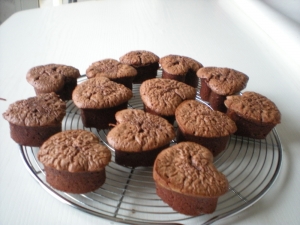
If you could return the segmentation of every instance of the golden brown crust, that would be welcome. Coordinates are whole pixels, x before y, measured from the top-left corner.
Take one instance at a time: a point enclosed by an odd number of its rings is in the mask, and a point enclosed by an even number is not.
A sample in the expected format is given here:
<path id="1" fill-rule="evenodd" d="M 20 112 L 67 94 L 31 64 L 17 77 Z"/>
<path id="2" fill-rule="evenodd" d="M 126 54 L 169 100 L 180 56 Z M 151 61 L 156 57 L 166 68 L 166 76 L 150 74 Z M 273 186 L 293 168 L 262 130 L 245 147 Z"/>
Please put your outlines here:
<path id="1" fill-rule="evenodd" d="M 170 79 L 154 78 L 143 82 L 140 88 L 140 93 L 143 103 L 149 108 L 153 111 L 159 114 L 166 116 L 170 116 L 175 115 L 175 111 L 178 105 L 185 100 L 190 99 L 194 99 L 196 95 L 196 89 L 184 83 Z"/>
<path id="2" fill-rule="evenodd" d="M 56 92 L 58 91 L 64 86 L 66 79 L 71 78 L 77 79 L 80 75 L 79 70 L 71 66 L 69 66 L 58 64 L 46 64 L 48 65 L 43 65 L 31 68 L 28 72 L 26 76 L 27 81 L 35 88 L 36 88 L 42 92 Z"/>
<path id="3" fill-rule="evenodd" d="M 86 71 L 86 76 L 89 78 L 98 77 L 107 77 L 111 79 L 114 79 L 126 77 L 134 77 L 138 74 L 137 73 L 136 69 L 126 64 L 121 63 L 118 61 L 114 59 L 105 59 L 95 62 L 90 65 Z"/>
<path id="4" fill-rule="evenodd" d="M 38 96 L 29 98 L 24 100 L 20 100 L 10 105 L 8 109 L 3 113 L 3 117 L 9 122 L 16 125 L 23 126 L 28 126 L 32 127 L 37 126 L 47 126 L 56 125 L 60 124 L 64 117 L 66 113 L 66 103 L 59 98 L 59 96 L 52 92 L 53 93 L 48 93 L 42 94 Z"/>
<path id="5" fill-rule="evenodd" d="M 205 137 L 218 137 L 227 136 L 233 134 L 237 129 L 234 121 L 230 119 L 227 115 L 218 111 L 214 111 L 204 104 L 195 100 L 187 100 L 180 104 L 177 108 L 175 114 L 176 120 L 182 132 L 196 136 Z"/>
<path id="6" fill-rule="evenodd" d="M 109 149 L 105 146 L 100 144 L 98 137 L 91 132 L 83 130 L 68 130 L 56 134 L 49 138 L 41 147 L 38 153 L 38 158 L 41 163 L 45 166 L 53 168 L 60 170 L 72 172 L 89 171 L 100 171 L 110 162 L 111 158 L 111 153 Z"/>
<path id="7" fill-rule="evenodd" d="M 217 170 L 213 163 L 213 157 L 210 151 L 201 145 L 191 142 L 182 142 L 164 150 L 157 156 L 153 169 L 153 177 L 155 182 L 167 189 L 180 193 L 192 196 L 201 197 L 217 197 L 227 192 L 228 190 L 228 182 L 225 176 Z"/>
<path id="8" fill-rule="evenodd" d="M 241 95 L 237 95 L 227 96 L 225 103 L 226 107 L 232 110 L 238 115 L 243 118 L 256 123 L 261 124 L 279 124 L 281 119 L 281 114 L 276 105 L 270 100 L 266 97 L 260 94 L 253 92 L 245 92 Z"/>
<path id="9" fill-rule="evenodd" d="M 111 81 L 105 77 L 96 77 L 88 80 L 78 85 L 73 92 L 72 97 L 75 105 L 79 108 L 97 109 L 110 108 L 119 105 L 128 101 L 132 96 L 132 91 L 121 84 Z"/>
<path id="10" fill-rule="evenodd" d="M 230 95 L 235 94 L 239 92 L 245 88 L 249 79 L 249 77 L 243 73 L 230 68 L 208 67 L 203 67 L 197 71 L 197 76 L 200 78 L 205 79 L 208 86 L 212 91 L 220 95 Z"/>
<path id="11" fill-rule="evenodd" d="M 147 66 L 148 65 L 159 62 L 159 57 L 153 53 L 149 51 L 141 50 L 137 50 L 135 51 L 131 51 L 120 57 L 120 62 L 126 64 L 131 65 L 135 67 Z"/>
<path id="12" fill-rule="evenodd" d="M 130 152 L 137 152 L 151 150 L 164 146 L 170 143 L 171 140 L 175 138 L 175 131 L 172 125 L 166 120 L 161 117 L 136 109 L 128 109 L 117 112 L 116 115 L 117 125 L 108 133 L 107 138 L 108 143 L 114 148 L 118 150 Z"/>

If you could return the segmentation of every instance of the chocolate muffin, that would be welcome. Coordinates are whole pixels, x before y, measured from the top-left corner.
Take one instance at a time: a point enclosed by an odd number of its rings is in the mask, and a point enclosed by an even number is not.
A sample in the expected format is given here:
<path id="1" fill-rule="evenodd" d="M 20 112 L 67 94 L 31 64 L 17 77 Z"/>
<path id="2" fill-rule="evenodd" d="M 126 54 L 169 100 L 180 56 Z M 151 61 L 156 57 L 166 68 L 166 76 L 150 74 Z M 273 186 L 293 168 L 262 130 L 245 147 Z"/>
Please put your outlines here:
<path id="1" fill-rule="evenodd" d="M 175 119 L 175 111 L 178 105 L 185 100 L 191 99 L 195 99 L 196 93 L 196 89 L 184 83 L 175 80 L 158 78 L 154 78 L 146 81 L 141 84 L 140 88 L 140 92 L 141 98 L 144 104 L 144 110 L 150 113 L 161 116 L 166 119 L 167 119 L 172 125 Z"/>
<path id="2" fill-rule="evenodd" d="M 118 164 L 131 167 L 146 166 L 152 166 L 157 155 L 162 149 L 169 147 L 170 141 L 175 138 L 175 131 L 173 126 L 166 120 L 159 116 L 153 115 L 137 109 L 126 109 L 116 113 L 116 117 L 117 125 L 108 132 L 107 139 L 108 143 L 115 149 L 115 160 Z"/>
<path id="3" fill-rule="evenodd" d="M 249 79 L 248 76 L 243 73 L 230 68 L 208 67 L 203 67 L 197 71 L 197 76 L 201 79 L 201 83 L 200 96 L 203 101 L 208 101 L 213 109 L 223 112 L 227 112 L 224 103 L 226 96 L 237 94 L 246 87 L 247 83 Z"/>
<path id="4" fill-rule="evenodd" d="M 86 71 L 86 74 L 87 78 L 102 77 L 106 77 L 115 82 L 118 83 L 122 84 L 130 89 L 132 89 L 132 84 L 133 80 L 137 74 L 137 72 L 135 68 L 126 64 L 121 63 L 118 61 L 114 59 L 105 59 L 95 62 L 90 65 Z"/>
<path id="5" fill-rule="evenodd" d="M 84 130 L 68 130 L 56 134 L 49 138 L 41 147 L 38 153 L 38 159 L 44 166 L 46 174 L 46 181 L 54 188 L 61 191 L 72 193 L 84 193 L 96 190 L 97 189 L 102 186 L 106 179 L 105 168 L 109 163 L 111 159 L 111 152 L 107 147 L 99 143 L 99 139 L 91 132 Z"/>
<path id="6" fill-rule="evenodd" d="M 142 50 L 138 50 L 136 51 L 131 51 L 127 53 L 121 57 L 119 59 L 121 63 L 127 64 L 133 67 L 137 70 L 137 76 L 134 78 L 133 83 L 135 84 L 139 84 L 148 79 L 155 78 L 157 75 L 157 71 L 159 67 L 159 57 L 153 53 L 149 51 Z"/>
<path id="7" fill-rule="evenodd" d="M 156 186 L 157 195 L 166 203 L 176 211 L 183 214 L 194 216 L 211 213 L 215 211 L 219 197 L 228 191 L 229 185 L 225 176 L 217 170 L 213 163 L 213 157 L 210 151 L 201 145 L 191 142 L 182 142 L 162 151 L 156 158 L 153 169 L 153 176 Z"/>
<path id="8" fill-rule="evenodd" d="M 281 118 L 281 114 L 276 105 L 270 100 L 266 97 L 260 94 L 253 92 L 245 92 L 241 95 L 228 96 L 225 102 L 227 109 L 227 115 L 236 123 L 237 127 L 236 135 L 259 139 L 264 139 L 275 126 L 280 123 Z"/>
<path id="9" fill-rule="evenodd" d="M 121 84 L 112 81 L 105 77 L 95 77 L 84 82 L 78 85 L 73 92 L 73 96 L 72 96 L 74 104 L 81 110 L 81 115 L 82 121 L 85 127 L 94 127 L 100 129 L 105 129 L 109 128 L 109 124 L 116 124 L 115 113 L 120 110 L 128 108 L 127 107 L 128 100 L 132 97 L 132 91 L 128 88 Z"/>
<path id="10" fill-rule="evenodd" d="M 73 67 L 64 65 L 56 64 L 50 64 L 46 65 L 43 65 L 35 67 L 29 70 L 26 76 L 27 81 L 33 86 L 36 93 L 38 95 L 42 93 L 47 93 L 54 92 L 59 95 L 62 100 L 70 100 L 72 97 L 72 92 L 77 84 L 77 79 L 80 75 L 79 70 Z"/>
<path id="11" fill-rule="evenodd" d="M 163 72 L 162 73 L 162 78 L 172 79 L 183 82 L 195 88 L 198 86 L 199 80 L 197 74 L 196 74 L 199 69 L 203 67 L 202 64 L 191 58 L 183 56 L 175 55 L 168 55 L 166 56 L 161 58 L 160 61 L 161 67 Z"/>
<path id="12" fill-rule="evenodd" d="M 236 126 L 234 121 L 230 119 L 227 115 L 218 111 L 214 111 L 206 105 L 202 103 L 195 100 L 187 100 L 180 104 L 177 108 L 175 114 L 176 120 L 178 125 L 177 134 L 177 142 L 191 141 L 202 145 L 209 149 L 213 154 L 213 156 L 216 156 L 225 149 L 230 136 L 232 134 L 237 130 Z"/>
<path id="13" fill-rule="evenodd" d="M 43 94 L 23 100 L 16 101 L 15 103 L 9 105 L 9 108 L 3 113 L 3 117 L 9 122 L 10 128 L 10 135 L 13 140 L 21 145 L 30 146 L 39 146 L 52 135 L 61 131 L 62 129 L 62 121 L 66 113 L 66 104 L 59 97 L 59 96 L 52 92 Z"/>
<path id="14" fill-rule="evenodd" d="M 168 55 L 161 58 L 160 59 L 160 63 L 162 70 L 162 78 L 164 78 L 173 79 L 178 81 L 185 82 L 185 78 L 187 73 L 189 69 L 189 66 L 182 56 L 174 55 Z"/>

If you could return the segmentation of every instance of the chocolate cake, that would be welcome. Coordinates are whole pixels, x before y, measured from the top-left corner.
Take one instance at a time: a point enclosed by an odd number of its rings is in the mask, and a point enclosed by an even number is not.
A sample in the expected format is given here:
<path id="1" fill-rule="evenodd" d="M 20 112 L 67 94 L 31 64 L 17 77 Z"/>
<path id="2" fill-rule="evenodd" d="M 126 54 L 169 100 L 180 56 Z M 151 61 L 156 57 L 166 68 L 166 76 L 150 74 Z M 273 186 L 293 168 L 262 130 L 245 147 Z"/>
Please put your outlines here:
<path id="1" fill-rule="evenodd" d="M 105 77 L 94 77 L 96 78 L 89 79 L 84 82 L 79 84 L 75 89 L 72 96 L 74 103 L 81 111 L 81 115 L 82 121 L 85 127 L 94 127 L 100 129 L 105 129 L 109 128 L 109 124 L 116 124 L 115 113 L 120 110 L 128 108 L 127 107 L 128 100 L 132 97 L 132 91 L 128 88 L 121 84 L 112 81 Z"/>
<path id="2" fill-rule="evenodd" d="M 162 73 L 162 78 L 172 79 L 183 82 L 195 88 L 198 86 L 199 80 L 197 74 L 196 74 L 199 69 L 203 67 L 202 64 L 191 58 L 183 56 L 175 55 L 168 55 L 161 58 L 160 59 L 160 64 L 163 72 Z"/>
<path id="3" fill-rule="evenodd" d="M 137 74 L 137 72 L 135 68 L 126 64 L 121 63 L 118 61 L 114 59 L 105 59 L 98 61 L 91 64 L 86 71 L 86 74 L 87 78 L 102 77 L 106 77 L 115 82 L 118 83 L 122 84 L 130 89 L 132 89 L 132 84 L 133 80 Z"/>
<path id="4" fill-rule="evenodd" d="M 141 84 L 140 88 L 140 92 L 141 98 L 144 104 L 144 110 L 150 113 L 161 116 L 166 119 L 172 124 L 173 124 L 175 117 L 175 111 L 178 105 L 185 100 L 190 99 L 195 99 L 196 93 L 196 89 L 184 83 L 175 80 L 158 78 L 154 78 L 146 81 Z"/>
<path id="5" fill-rule="evenodd" d="M 107 141 L 115 150 L 115 160 L 118 164 L 131 167 L 146 166 L 152 166 L 157 155 L 161 150 L 169 146 L 171 140 L 175 138 L 175 131 L 173 126 L 166 120 L 159 116 L 144 112 L 143 110 L 133 109 L 126 109 L 116 113 L 116 118 L 117 124 L 109 132 L 107 136 Z"/>
<path id="6" fill-rule="evenodd" d="M 61 191 L 72 193 L 84 193 L 96 190 L 97 189 L 102 186 L 106 179 L 105 168 L 109 163 L 111 159 L 111 152 L 107 147 L 99 143 L 99 139 L 91 132 L 83 130 L 68 130 L 56 134 L 49 138 L 41 147 L 38 153 L 38 159 L 44 166 L 46 174 L 46 181 L 54 188 Z"/>
<path id="7" fill-rule="evenodd" d="M 280 123 L 281 118 L 281 114 L 274 102 L 259 93 L 253 92 L 245 92 L 241 95 L 228 96 L 225 102 L 227 109 L 227 115 L 236 123 L 237 127 L 236 135 L 244 136 L 252 138 L 260 139 L 264 139 L 276 125 Z"/>
<path id="8" fill-rule="evenodd" d="M 32 85 L 37 95 L 43 93 L 47 93 L 54 92 L 59 95 L 62 100 L 70 100 L 72 97 L 72 92 L 77 84 L 77 79 L 80 75 L 79 70 L 71 66 L 62 65 L 58 64 L 49 64 L 47 65 L 43 65 L 31 68 L 28 72 L 26 76 L 28 83 Z"/>
<path id="9" fill-rule="evenodd" d="M 203 67 L 197 71 L 197 76 L 201 79 L 201 83 L 200 96 L 203 101 L 208 101 L 213 109 L 223 112 L 227 112 L 224 103 L 226 96 L 237 94 L 246 87 L 247 83 L 249 79 L 248 76 L 243 73 L 233 69 L 228 68 L 212 67 Z"/>
<path id="10" fill-rule="evenodd" d="M 23 100 L 16 101 L 15 103 L 10 104 L 8 109 L 3 113 L 3 117 L 9 122 L 10 128 L 10 135 L 13 140 L 21 145 L 30 146 L 39 146 L 52 135 L 61 131 L 62 129 L 62 121 L 66 113 L 66 104 L 59 97 L 59 96 L 52 92 L 43 94 Z"/>
<path id="11" fill-rule="evenodd" d="M 160 59 L 160 63 L 162 70 L 162 78 L 173 79 L 177 81 L 185 82 L 185 78 L 187 73 L 189 69 L 189 66 L 185 60 L 183 60 L 183 57 L 178 55 L 168 55 L 161 58 Z"/>
<path id="12" fill-rule="evenodd" d="M 166 203 L 176 211 L 183 214 L 194 216 L 211 213 L 215 211 L 219 197 L 228 191 L 229 185 L 225 176 L 217 170 L 213 163 L 213 157 L 210 151 L 206 148 L 198 144 L 191 142 L 182 142 L 162 151 L 156 158 L 153 168 L 153 176 L 156 186 L 157 195 Z"/>
<path id="13" fill-rule="evenodd" d="M 213 156 L 216 156 L 225 149 L 230 136 L 232 134 L 237 130 L 236 126 L 233 120 L 232 120 L 225 114 L 218 111 L 214 111 L 206 105 L 202 103 L 195 100 L 187 100 L 180 104 L 177 108 L 175 114 L 176 120 L 178 125 L 177 134 L 177 142 L 191 141 L 202 145 L 209 149 L 213 154 Z"/>
<path id="14" fill-rule="evenodd" d="M 149 51 L 141 50 L 137 50 L 135 51 L 131 51 L 120 57 L 120 59 L 119 59 L 121 63 L 127 64 L 133 67 L 137 70 L 137 76 L 134 78 L 133 83 L 135 84 L 139 84 L 148 79 L 155 78 L 157 75 L 157 71 L 159 67 L 159 57 L 153 53 Z"/>

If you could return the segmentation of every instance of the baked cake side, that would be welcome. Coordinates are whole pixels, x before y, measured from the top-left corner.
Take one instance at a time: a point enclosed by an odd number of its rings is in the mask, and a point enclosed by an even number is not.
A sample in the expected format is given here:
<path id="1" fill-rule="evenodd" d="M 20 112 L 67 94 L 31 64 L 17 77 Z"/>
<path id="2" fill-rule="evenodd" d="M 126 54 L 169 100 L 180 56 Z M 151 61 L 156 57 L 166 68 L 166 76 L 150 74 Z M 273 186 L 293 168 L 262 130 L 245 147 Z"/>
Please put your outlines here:
<path id="1" fill-rule="evenodd" d="M 120 110 L 127 108 L 128 101 L 133 95 L 131 90 L 123 85 L 112 81 L 108 78 L 104 77 L 97 77 L 95 78 L 89 79 L 82 83 L 77 86 L 74 91 L 72 96 L 74 104 L 81 110 L 81 115 L 82 121 L 85 127 L 94 127 L 100 129 L 108 129 L 110 124 L 116 124 L 115 113 Z"/>
<path id="2" fill-rule="evenodd" d="M 249 79 L 247 75 L 239 71 L 230 68 L 212 67 L 203 67 L 197 71 L 197 75 L 201 81 L 200 96 L 203 101 L 208 101 L 213 109 L 223 112 L 227 112 L 224 103 L 226 96 L 230 95 L 237 94 L 245 88 Z"/>
<path id="3" fill-rule="evenodd" d="M 233 134 L 237 129 L 234 121 L 225 114 L 221 112 L 213 110 L 206 105 L 202 103 L 195 100 L 187 100 L 180 104 L 177 108 L 175 113 L 175 117 L 178 125 L 177 134 L 177 142 L 190 141 L 203 145 L 207 148 L 216 156 L 222 152 L 226 147 L 231 134 Z"/>
<path id="4" fill-rule="evenodd" d="M 109 163 L 111 159 L 111 153 L 109 149 L 100 143 L 98 137 L 91 132 L 84 130 L 68 130 L 55 134 L 45 142 L 43 144 L 38 152 L 38 159 L 44 166 L 46 174 L 46 181 L 53 187 L 61 191 L 72 193 L 84 193 L 96 190 L 97 189 L 102 186 L 106 179 L 105 168 Z"/>
<path id="5" fill-rule="evenodd" d="M 275 126 L 281 122 L 281 114 L 275 103 L 266 97 L 258 93 L 249 91 L 243 93 L 240 95 L 228 96 L 225 102 L 227 109 L 227 115 L 233 120 L 234 120 L 237 126 L 237 131 L 234 133 L 237 135 L 244 136 L 252 138 L 262 139 L 266 137 Z"/>
<path id="6" fill-rule="evenodd" d="M 97 61 L 91 64 L 86 71 L 86 74 L 87 78 L 102 77 L 106 77 L 115 82 L 118 83 L 122 84 L 130 89 L 132 89 L 132 84 L 133 80 L 137 74 L 137 70 L 133 67 L 129 65 L 125 64 L 122 63 L 114 59 L 102 59 L 104 60 Z"/>
<path id="7" fill-rule="evenodd" d="M 201 145 L 191 142 L 182 142 L 164 150 L 157 156 L 153 168 L 153 178 L 155 182 L 157 194 L 166 203 L 176 211 L 183 214 L 195 216 L 207 213 L 213 213 L 216 209 L 218 198 L 228 191 L 229 185 L 225 175 L 217 170 L 213 163 L 213 157 L 210 151 Z"/>
<path id="8" fill-rule="evenodd" d="M 66 103 L 59 98 L 59 96 L 52 92 L 52 93 L 41 94 L 37 96 L 22 100 L 17 101 L 14 103 L 10 104 L 8 109 L 3 113 L 3 117 L 9 122 L 10 128 L 10 135 L 13 140 L 21 145 L 30 146 L 39 146 L 47 139 L 54 134 L 60 132 L 62 129 L 62 121 L 66 113 Z"/>
<path id="9" fill-rule="evenodd" d="M 118 164 L 131 167 L 144 166 L 152 166 L 157 155 L 160 151 L 170 145 L 171 140 L 175 138 L 175 129 L 168 121 L 159 116 L 144 112 L 143 110 L 135 109 L 126 109 L 116 113 L 116 118 L 117 124 L 111 129 L 107 135 L 107 141 L 115 150 L 115 160 Z"/>
<path id="10" fill-rule="evenodd" d="M 64 65 L 58 64 L 48 64 L 34 67 L 29 70 L 26 76 L 27 82 L 33 86 L 36 93 L 38 95 L 42 93 L 47 93 L 54 92 L 59 95 L 62 100 L 70 100 L 72 97 L 72 92 L 77 84 L 77 79 L 80 75 L 79 70 L 71 66 Z"/>
<path id="11" fill-rule="evenodd" d="M 140 88 L 140 92 L 141 98 L 143 102 L 145 111 L 153 114 L 161 116 L 166 119 L 172 124 L 173 124 L 175 117 L 175 111 L 178 105 L 185 100 L 190 99 L 195 99 L 196 95 L 196 89 L 184 83 L 175 80 L 158 78 L 154 78 L 146 81 L 141 84 Z"/>
<path id="12" fill-rule="evenodd" d="M 159 67 L 159 57 L 155 54 L 152 52 L 144 50 L 134 50 L 136 51 L 131 51 L 120 57 L 119 59 L 121 63 L 127 64 L 133 67 L 137 70 L 137 76 L 134 78 L 133 83 L 135 84 L 139 84 L 146 80 L 154 78 L 157 76 L 157 71 Z"/>

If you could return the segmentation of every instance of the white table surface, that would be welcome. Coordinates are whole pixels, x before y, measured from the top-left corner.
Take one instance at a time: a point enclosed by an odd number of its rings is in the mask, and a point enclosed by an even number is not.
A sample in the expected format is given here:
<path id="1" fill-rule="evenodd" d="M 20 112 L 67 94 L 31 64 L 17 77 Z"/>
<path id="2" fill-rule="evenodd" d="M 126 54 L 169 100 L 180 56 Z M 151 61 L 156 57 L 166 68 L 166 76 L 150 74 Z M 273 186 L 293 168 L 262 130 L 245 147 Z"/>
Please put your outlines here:
<path id="1" fill-rule="evenodd" d="M 282 114 L 282 122 L 277 128 L 283 147 L 283 163 L 279 177 L 268 193 L 264 197 L 251 207 L 236 215 L 215 224 L 300 224 L 300 193 L 299 189 L 300 181 L 300 124 L 299 120 L 300 110 L 299 102 L 300 96 L 300 31 L 299 27 L 261 5 L 259 1 L 240 1 L 226 0 L 221 1 L 191 0 L 152 0 L 148 1 L 134 0 L 103 0 L 64 5 L 57 7 L 30 10 L 17 13 L 12 16 L 0 26 L 0 97 L 7 101 L 0 101 L 0 114 L 4 112 L 11 103 L 34 95 L 34 89 L 26 82 L 25 74 L 33 66 L 51 63 L 60 63 L 77 67 L 83 75 L 86 69 L 92 62 L 108 57 L 117 59 L 130 50 L 149 50 L 161 57 L 170 54 L 176 54 L 189 56 L 199 61 L 205 66 L 231 67 L 249 75 L 250 79 L 246 90 L 255 91 L 267 96 L 276 103 Z M 31 176 L 26 169 L 20 156 L 18 145 L 10 139 L 8 122 L 0 117 L 0 224 L 118 224 L 80 211 L 62 203 L 47 193 Z"/>

